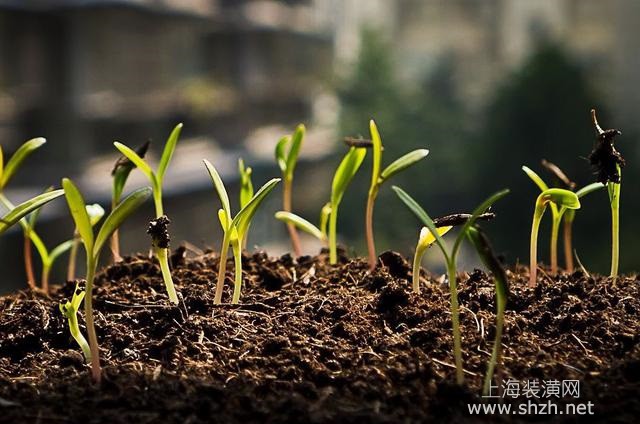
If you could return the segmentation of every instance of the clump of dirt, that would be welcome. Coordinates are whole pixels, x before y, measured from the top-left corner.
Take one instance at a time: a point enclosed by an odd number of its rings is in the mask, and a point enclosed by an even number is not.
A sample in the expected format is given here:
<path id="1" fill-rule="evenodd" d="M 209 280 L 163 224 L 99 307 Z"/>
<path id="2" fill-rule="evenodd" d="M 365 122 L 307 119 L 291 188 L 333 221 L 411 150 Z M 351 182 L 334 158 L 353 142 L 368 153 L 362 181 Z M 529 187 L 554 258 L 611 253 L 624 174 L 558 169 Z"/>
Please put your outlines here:
<path id="1" fill-rule="evenodd" d="M 339 266 L 329 266 L 326 251 L 316 256 L 271 258 L 262 251 L 243 258 L 244 288 L 240 305 L 214 305 L 213 293 L 219 256 L 212 254 L 186 259 L 184 250 L 172 258 L 174 281 L 184 300 L 176 308 L 167 302 L 159 266 L 147 257 L 135 256 L 101 270 L 95 288 L 96 325 L 101 348 L 104 378 L 100 387 L 91 383 L 88 369 L 57 307 L 60 299 L 73 295 L 74 281 L 54 290 L 50 297 L 27 291 L 0 298 L 0 422 L 174 423 L 235 422 L 443 422 L 546 421 L 550 416 L 470 415 L 467 404 L 487 402 L 479 395 L 495 332 L 495 299 L 492 279 L 480 270 L 459 276 L 465 386 L 455 385 L 448 289 L 437 276 L 423 275 L 425 283 L 419 296 L 411 291 L 411 268 L 399 253 L 386 252 L 380 256 L 378 270 L 369 274 L 366 259 L 349 259 L 341 252 Z M 536 289 L 527 288 L 527 275 L 522 268 L 508 271 L 511 292 L 506 312 L 502 362 L 498 368 L 497 381 L 580 380 L 580 398 L 552 399 L 559 404 L 591 401 L 597 421 L 635 422 L 640 413 L 638 396 L 640 369 L 638 318 L 640 305 L 637 277 L 619 278 L 615 286 L 609 278 L 574 273 L 541 279 Z M 489 400 L 515 405 L 531 401 L 541 404 L 549 399 L 505 398 Z M 575 422 L 580 416 L 558 415 L 557 422 Z M 231 284 L 227 284 L 224 300 L 231 300 Z"/>

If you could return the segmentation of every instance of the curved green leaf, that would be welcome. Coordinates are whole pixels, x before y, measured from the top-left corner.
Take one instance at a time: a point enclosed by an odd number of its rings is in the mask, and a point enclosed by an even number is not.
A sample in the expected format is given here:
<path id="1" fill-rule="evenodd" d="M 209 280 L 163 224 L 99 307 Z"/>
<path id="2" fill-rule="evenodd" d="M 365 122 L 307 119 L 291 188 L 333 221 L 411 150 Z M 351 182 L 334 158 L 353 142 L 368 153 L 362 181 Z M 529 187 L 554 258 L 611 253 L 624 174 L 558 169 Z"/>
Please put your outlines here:
<path id="1" fill-rule="evenodd" d="M 382 171 L 380 178 L 383 182 L 387 180 L 394 175 L 413 165 L 418 162 L 424 158 L 429 154 L 429 150 L 425 149 L 418 149 L 404 155 L 393 162 Z"/>
<path id="2" fill-rule="evenodd" d="M 247 204 L 244 208 L 242 208 L 234 218 L 231 224 L 231 226 L 237 229 L 239 237 L 243 238 L 246 231 L 250 224 L 251 220 L 262 202 L 281 180 L 280 178 L 274 178 L 264 184 Z"/>
<path id="3" fill-rule="evenodd" d="M 593 192 L 603 188 L 605 187 L 605 185 L 599 182 L 595 182 L 588 185 L 582 188 L 576 192 L 577 197 L 580 198 Z"/>
<path id="4" fill-rule="evenodd" d="M 151 188 L 147 187 L 143 187 L 134 191 L 129 195 L 119 204 L 114 208 L 112 212 L 108 215 L 100 229 L 93 248 L 93 256 L 97 262 L 102 248 L 114 231 L 119 228 L 126 218 L 130 216 L 141 205 L 151 196 L 152 192 Z"/>
<path id="5" fill-rule="evenodd" d="M 33 230 L 35 227 L 37 221 L 42 210 L 42 208 L 38 208 L 29 215 L 27 222 L 29 230 Z M 50 192 L 54 190 L 54 186 L 50 186 L 43 192 L 45 193 Z"/>
<path id="6" fill-rule="evenodd" d="M 62 183 L 69 209 L 76 225 L 76 227 L 85 245 L 87 252 L 93 252 L 94 238 L 93 230 L 91 225 L 89 216 L 86 210 L 86 204 L 83 197 L 78 189 L 72 181 L 67 178 L 63 178 Z"/>
<path id="7" fill-rule="evenodd" d="M 74 240 L 68 240 L 64 242 L 55 247 L 49 254 L 49 259 L 50 263 L 52 263 L 61 255 L 70 250 L 73 245 Z"/>
<path id="8" fill-rule="evenodd" d="M 319 225 L 320 230 L 324 235 L 326 238 L 327 230 L 327 226 L 330 214 L 331 214 L 331 202 L 327 202 L 322 208 L 320 214 L 320 220 L 319 218 L 320 227 Z"/>
<path id="9" fill-rule="evenodd" d="M 230 228 L 230 222 L 231 224 L 230 218 L 228 218 L 224 209 L 218 209 L 218 215 L 219 221 L 224 232 L 226 233 Z M 231 242 L 238 242 L 238 233 L 235 228 L 231 228 L 231 232 L 229 238 Z"/>
<path id="10" fill-rule="evenodd" d="M 522 166 L 522 169 L 533 182 L 538 186 L 541 191 L 547 190 L 549 188 L 539 175 L 532 170 L 526 166 Z"/>
<path id="11" fill-rule="evenodd" d="M 302 143 L 305 135 L 306 129 L 303 124 L 299 124 L 296 129 L 291 139 L 291 146 L 287 155 L 286 162 L 286 168 L 287 178 L 292 179 L 293 175 L 297 162 Z"/>
<path id="12" fill-rule="evenodd" d="M 283 211 L 275 212 L 275 218 L 286 223 L 290 223 L 294 225 L 301 230 L 304 231 L 318 239 L 322 241 L 326 240 L 325 234 L 317 227 L 308 221 L 301 217 L 290 212 Z"/>
<path id="13" fill-rule="evenodd" d="M 179 123 L 172 131 L 165 145 L 160 161 L 159 165 L 157 169 L 157 177 L 160 183 L 162 182 L 167 168 L 175 150 L 183 125 L 182 123 Z"/>
<path id="14" fill-rule="evenodd" d="M 366 149 L 351 147 L 348 153 L 344 157 L 335 173 L 332 184 L 331 202 L 334 206 L 340 203 L 346 189 L 361 165 L 366 155 Z"/>
<path id="15" fill-rule="evenodd" d="M 139 156 L 136 152 L 127 146 L 123 144 L 118 142 L 114 142 L 114 146 L 126 157 L 132 162 L 145 174 L 152 184 L 154 183 L 156 177 L 152 170 L 146 161 Z"/>
<path id="16" fill-rule="evenodd" d="M 252 167 L 245 167 L 244 161 L 240 158 L 238 161 L 238 166 L 241 179 L 240 194 L 240 208 L 244 207 L 250 200 L 254 194 L 254 190 L 251 178 L 252 174 Z"/>
<path id="17" fill-rule="evenodd" d="M 371 181 L 370 190 L 371 190 L 380 183 L 381 173 L 380 175 L 381 170 L 382 152 L 383 148 L 381 138 L 378 130 L 374 120 L 370 120 L 369 124 L 371 137 L 373 146 L 372 173 L 372 177 Z"/>
<path id="18" fill-rule="evenodd" d="M 554 203 L 559 206 L 564 207 L 568 209 L 578 209 L 581 207 L 579 199 L 577 195 L 573 192 L 569 190 L 556 188 L 552 188 L 544 191 L 540 194 L 539 199 L 543 201 L 550 201 Z"/>
<path id="19" fill-rule="evenodd" d="M 63 195 L 64 191 L 60 189 L 49 192 L 43 193 L 20 204 L 11 210 L 5 215 L 0 218 L 0 235 L 10 227 L 18 222 L 24 217 L 52 200 Z"/>
<path id="20" fill-rule="evenodd" d="M 119 203 L 123 191 L 131 171 L 136 167 L 125 155 L 118 158 L 112 171 L 113 182 L 112 197 L 113 204 Z M 147 141 L 136 149 L 135 151 L 140 158 L 144 159 L 146 153 L 150 145 L 150 141 Z"/>
<path id="21" fill-rule="evenodd" d="M 290 141 L 290 136 L 285 136 L 280 139 L 276 145 L 275 150 L 275 157 L 279 167 L 283 175 L 285 175 L 287 171 L 287 155 L 285 152 L 285 150 L 288 145 Z"/>
<path id="22" fill-rule="evenodd" d="M 226 213 L 228 217 L 232 217 L 229 199 L 226 189 L 222 180 L 220 176 L 214 166 L 207 160 L 203 158 L 203 162 L 205 165 L 222 204 L 222 206 Z"/>
<path id="23" fill-rule="evenodd" d="M 0 190 L 4 188 L 12 177 L 17 171 L 22 163 L 30 154 L 41 146 L 46 143 L 46 139 L 39 137 L 30 140 L 21 145 L 18 149 L 9 159 L 3 168 L 0 180 Z"/>

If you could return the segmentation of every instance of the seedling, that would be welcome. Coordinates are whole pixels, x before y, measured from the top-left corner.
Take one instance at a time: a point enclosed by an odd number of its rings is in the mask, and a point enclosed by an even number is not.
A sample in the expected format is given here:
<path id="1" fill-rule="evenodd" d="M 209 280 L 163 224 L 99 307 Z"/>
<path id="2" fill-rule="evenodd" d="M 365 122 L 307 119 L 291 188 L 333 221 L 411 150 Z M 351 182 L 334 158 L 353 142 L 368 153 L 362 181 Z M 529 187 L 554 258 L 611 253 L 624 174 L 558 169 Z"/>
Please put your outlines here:
<path id="1" fill-rule="evenodd" d="M 116 162 L 111 172 L 112 178 L 113 179 L 111 208 L 112 210 L 120 203 L 123 191 L 131 171 L 137 166 L 129 159 L 125 156 L 121 156 Z M 111 238 L 111 250 L 114 263 L 122 260 L 120 255 L 119 240 L 119 233 L 116 229 Z M 136 154 L 143 159 L 145 156 L 151 142 L 147 141 L 135 150 Z"/>
<path id="2" fill-rule="evenodd" d="M 537 275 L 537 239 L 541 220 L 548 205 L 551 204 L 557 211 L 557 208 L 574 210 L 580 208 L 580 202 L 578 196 L 574 193 L 568 190 L 555 188 L 551 188 L 543 191 L 538 197 L 536 201 L 532 224 L 530 244 L 530 279 L 529 283 L 530 287 L 535 287 Z"/>
<path id="3" fill-rule="evenodd" d="M 328 203 L 321 209 L 320 220 L 320 226 L 316 227 L 315 225 L 303 218 L 290 212 L 282 211 L 275 212 L 275 218 L 288 224 L 293 224 L 299 229 L 311 235 L 316 238 L 324 244 L 326 244 L 328 240 L 327 235 L 327 224 L 331 210 L 330 202 Z"/>
<path id="4" fill-rule="evenodd" d="M 423 256 L 426 250 L 437 240 L 427 227 L 423 227 L 420 232 L 420 233 L 414 256 L 413 265 L 413 293 L 420 294 L 420 269 Z M 453 226 L 437 227 L 438 234 L 442 236 L 448 232 Z"/>
<path id="5" fill-rule="evenodd" d="M 550 206 L 552 218 L 550 245 L 550 256 L 551 274 L 557 274 L 557 247 L 560 224 L 564 221 L 564 247 L 565 265 L 568 271 L 572 273 L 573 267 L 572 244 L 572 224 L 575 217 L 575 210 L 564 207 L 559 208 L 555 203 L 551 203 Z M 522 166 L 522 169 L 527 175 L 538 187 L 543 192 L 549 189 L 548 185 L 544 181 L 538 174 L 526 166 Z M 543 165 L 552 170 L 559 177 L 572 192 L 575 188 L 575 183 L 571 182 L 561 170 L 555 165 L 547 161 L 543 161 Z M 580 198 L 605 186 L 601 183 L 592 183 L 582 188 L 575 193 Z"/>
<path id="6" fill-rule="evenodd" d="M 183 124 L 178 124 L 171 133 L 166 143 L 156 172 L 154 172 L 147 162 L 142 159 L 135 151 L 120 143 L 116 142 L 114 144 L 117 149 L 147 176 L 151 184 L 152 189 L 156 215 L 156 219 L 161 218 L 164 214 L 162 199 L 162 185 L 165 174 L 176 147 Z M 168 262 L 168 248 L 164 248 L 154 244 L 153 250 L 158 260 L 170 302 L 177 304 L 178 298 L 174 286 Z"/>
<path id="7" fill-rule="evenodd" d="M 292 136 L 286 136 L 280 139 L 275 148 L 275 157 L 282 174 L 283 186 L 283 210 L 290 213 L 292 209 L 292 189 L 293 177 L 299 154 L 306 130 L 304 125 L 299 124 Z M 302 253 L 299 237 L 294 224 L 288 223 L 287 226 L 295 256 L 300 256 Z"/>
<path id="8" fill-rule="evenodd" d="M 454 341 L 454 354 L 456 370 L 456 380 L 458 384 L 462 384 L 464 380 L 464 375 L 462 362 L 461 337 L 459 319 L 459 309 L 457 289 L 456 260 L 462 241 L 465 237 L 468 231 L 475 223 L 480 215 L 484 213 L 497 201 L 510 192 L 506 189 L 496 193 L 483 202 L 480 206 L 476 208 L 464 224 L 460 232 L 456 238 L 452 249 L 448 251 L 442 238 L 436 227 L 435 223 L 424 210 L 412 197 L 399 187 L 393 186 L 392 188 L 409 209 L 418 217 L 436 239 L 436 243 L 440 249 L 446 262 L 447 272 L 449 281 L 452 322 Z"/>
<path id="9" fill-rule="evenodd" d="M 218 217 L 224 233 L 220 255 L 220 262 L 214 300 L 216 304 L 221 304 L 226 270 L 228 249 L 231 247 L 234 255 L 235 272 L 234 287 L 232 303 L 238 304 L 242 286 L 242 265 L 241 248 L 246 238 L 251 221 L 262 202 L 281 180 L 278 178 L 272 179 L 262 186 L 234 217 L 232 217 L 229 199 L 226 189 L 222 180 L 216 169 L 207 159 L 203 160 L 223 207 L 218 210 Z"/>
<path id="10" fill-rule="evenodd" d="M 611 213 L 611 224 L 612 242 L 611 265 L 610 275 L 615 282 L 618 275 L 619 251 L 619 215 L 621 184 L 621 168 L 625 166 L 625 161 L 621 154 L 615 149 L 614 145 L 615 137 L 622 134 L 619 130 L 614 129 L 602 130 L 598 123 L 595 110 L 591 109 L 592 120 L 595 127 L 597 139 L 595 147 L 589 156 L 590 163 L 597 172 L 597 181 L 607 186 L 610 203 Z"/>
<path id="11" fill-rule="evenodd" d="M 423 159 L 429 154 L 429 150 L 425 149 L 420 149 L 412 151 L 400 157 L 383 170 L 381 169 L 383 145 L 375 122 L 372 120 L 369 122 L 373 152 L 372 173 L 370 186 L 368 194 L 365 222 L 369 264 L 370 271 L 374 270 L 376 266 L 377 260 L 374 237 L 373 224 L 374 204 L 382 184 L 398 173 L 404 170 Z"/>
<path id="12" fill-rule="evenodd" d="M 7 210 L 13 209 L 13 204 L 4 196 L 4 190 L 10 180 L 20 167 L 25 159 L 33 152 L 46 143 L 45 139 L 40 137 L 29 140 L 20 146 L 7 162 L 5 166 L 2 149 L 0 145 L 0 201 Z M 34 289 L 36 288 L 31 250 L 31 241 L 32 237 L 37 237 L 37 234 L 30 232 L 26 220 L 19 220 L 20 224 L 23 230 L 24 242 L 23 246 L 25 265 L 25 270 L 30 288 Z"/>
<path id="13" fill-rule="evenodd" d="M 91 363 L 91 350 L 88 343 L 82 334 L 79 328 L 77 314 L 79 310 L 86 293 L 85 287 L 79 283 L 76 286 L 71 301 L 64 299 L 60 302 L 59 307 L 62 314 L 67 317 L 70 331 L 71 334 L 80 347 L 87 363 Z"/>
<path id="14" fill-rule="evenodd" d="M 103 222 L 96 237 L 95 236 L 83 196 L 73 182 L 66 178 L 62 180 L 62 184 L 69 209 L 81 238 L 86 252 L 86 290 L 88 295 L 84 300 L 86 325 L 89 340 L 92 375 L 95 382 L 100 382 L 101 374 L 98 344 L 94 323 L 92 300 L 92 292 L 95 275 L 101 251 L 114 231 L 144 202 L 151 196 L 151 190 L 147 187 L 136 190 L 124 199 L 107 217 Z"/>
<path id="15" fill-rule="evenodd" d="M 254 194 L 254 190 L 252 180 L 252 167 L 245 167 L 244 161 L 241 159 L 238 160 L 238 165 L 240 177 L 240 207 L 241 209 L 249 203 Z M 245 237 L 241 248 L 245 250 L 248 237 Z"/>
<path id="16" fill-rule="evenodd" d="M 501 341 L 504 323 L 504 317 L 508 295 L 508 281 L 506 273 L 503 266 L 497 258 L 485 233 L 476 226 L 468 228 L 467 236 L 471 241 L 485 266 L 493 273 L 496 293 L 496 329 L 495 338 L 490 361 L 486 373 L 483 388 L 483 396 L 489 396 L 491 388 L 491 381 L 493 377 L 496 366 L 500 360 L 501 352 Z"/>

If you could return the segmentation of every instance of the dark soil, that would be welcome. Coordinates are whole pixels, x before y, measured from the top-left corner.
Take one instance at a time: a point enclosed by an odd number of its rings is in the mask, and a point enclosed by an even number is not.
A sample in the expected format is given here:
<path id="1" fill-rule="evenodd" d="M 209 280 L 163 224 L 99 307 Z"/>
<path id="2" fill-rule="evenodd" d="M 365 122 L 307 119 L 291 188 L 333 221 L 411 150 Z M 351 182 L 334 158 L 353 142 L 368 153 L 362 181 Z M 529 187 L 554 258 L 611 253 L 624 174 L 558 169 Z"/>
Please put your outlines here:
<path id="1" fill-rule="evenodd" d="M 388 251 L 380 256 L 383 266 L 369 276 L 365 260 L 341 258 L 340 266 L 326 265 L 327 256 L 271 259 L 261 252 L 244 259 L 245 284 L 240 305 L 214 305 L 213 295 L 218 259 L 213 253 L 194 259 L 174 258 L 174 280 L 184 299 L 179 308 L 168 305 L 159 267 L 144 256 L 133 257 L 101 271 L 94 292 L 97 328 L 103 364 L 103 382 L 99 387 L 91 383 L 88 369 L 58 309 L 58 300 L 71 297 L 75 285 L 70 282 L 48 297 L 27 291 L 0 298 L 0 422 L 140 423 L 261 422 L 439 422 L 550 421 L 551 416 L 470 416 L 466 404 L 483 401 L 479 395 L 495 332 L 495 304 L 492 280 L 480 270 L 459 276 L 465 376 L 465 386 L 455 386 L 448 290 L 444 279 L 425 274 L 422 293 L 416 296 L 410 291 L 411 268 L 404 258 Z M 561 415 L 552 419 L 556 422 L 636 422 L 640 416 L 639 280 L 635 277 L 620 278 L 615 286 L 610 279 L 577 273 L 551 278 L 542 273 L 537 289 L 527 289 L 527 273 L 521 270 L 509 272 L 511 291 L 507 312 L 499 380 L 580 380 L 580 398 L 551 399 L 556 403 L 593 401 L 595 416 Z M 549 401 L 521 396 L 488 401 L 513 403 Z M 224 301 L 230 300 L 230 279 Z"/>

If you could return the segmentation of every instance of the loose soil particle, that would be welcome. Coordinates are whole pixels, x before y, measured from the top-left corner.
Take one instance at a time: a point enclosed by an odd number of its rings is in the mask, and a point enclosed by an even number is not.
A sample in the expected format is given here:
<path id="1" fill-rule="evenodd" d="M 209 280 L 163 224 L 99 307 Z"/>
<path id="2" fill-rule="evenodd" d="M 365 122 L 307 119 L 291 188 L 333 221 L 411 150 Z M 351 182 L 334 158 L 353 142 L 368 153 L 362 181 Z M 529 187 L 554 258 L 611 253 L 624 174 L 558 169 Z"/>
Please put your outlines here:
<path id="1" fill-rule="evenodd" d="M 85 363 L 58 309 L 59 300 L 72 295 L 75 285 L 72 281 L 54 290 L 50 297 L 27 291 L 0 298 L 0 422 L 15 423 L 46 422 L 98 423 L 305 422 L 514 422 L 549 421 L 550 416 L 469 416 L 467 403 L 483 401 L 479 395 L 495 332 L 495 300 L 492 280 L 481 270 L 459 276 L 465 387 L 454 386 L 449 292 L 438 277 L 424 273 L 422 294 L 411 293 L 411 269 L 404 257 L 388 251 L 380 256 L 381 267 L 369 275 L 365 259 L 350 260 L 342 255 L 338 266 L 330 266 L 325 251 L 315 257 L 273 259 L 260 252 L 244 257 L 244 286 L 240 305 L 214 305 L 213 295 L 218 259 L 214 253 L 186 260 L 181 253 L 173 258 L 175 285 L 184 298 L 178 308 L 168 305 L 159 266 L 144 256 L 129 257 L 99 273 L 94 291 L 97 329 L 105 375 L 101 386 L 92 385 Z M 527 276 L 522 268 L 508 272 L 511 292 L 506 314 L 502 364 L 498 368 L 500 378 L 522 380 L 581 380 L 581 398 L 556 400 L 561 405 L 565 402 L 594 402 L 595 417 L 556 416 L 554 422 L 636 422 L 640 414 L 640 348 L 638 342 L 639 280 L 632 276 L 618 279 L 616 286 L 607 278 L 573 273 L 551 278 L 543 274 L 537 288 L 527 289 Z M 232 282 L 229 274 L 224 301 L 230 300 Z M 516 404 L 531 400 L 522 398 L 502 400 Z"/>

